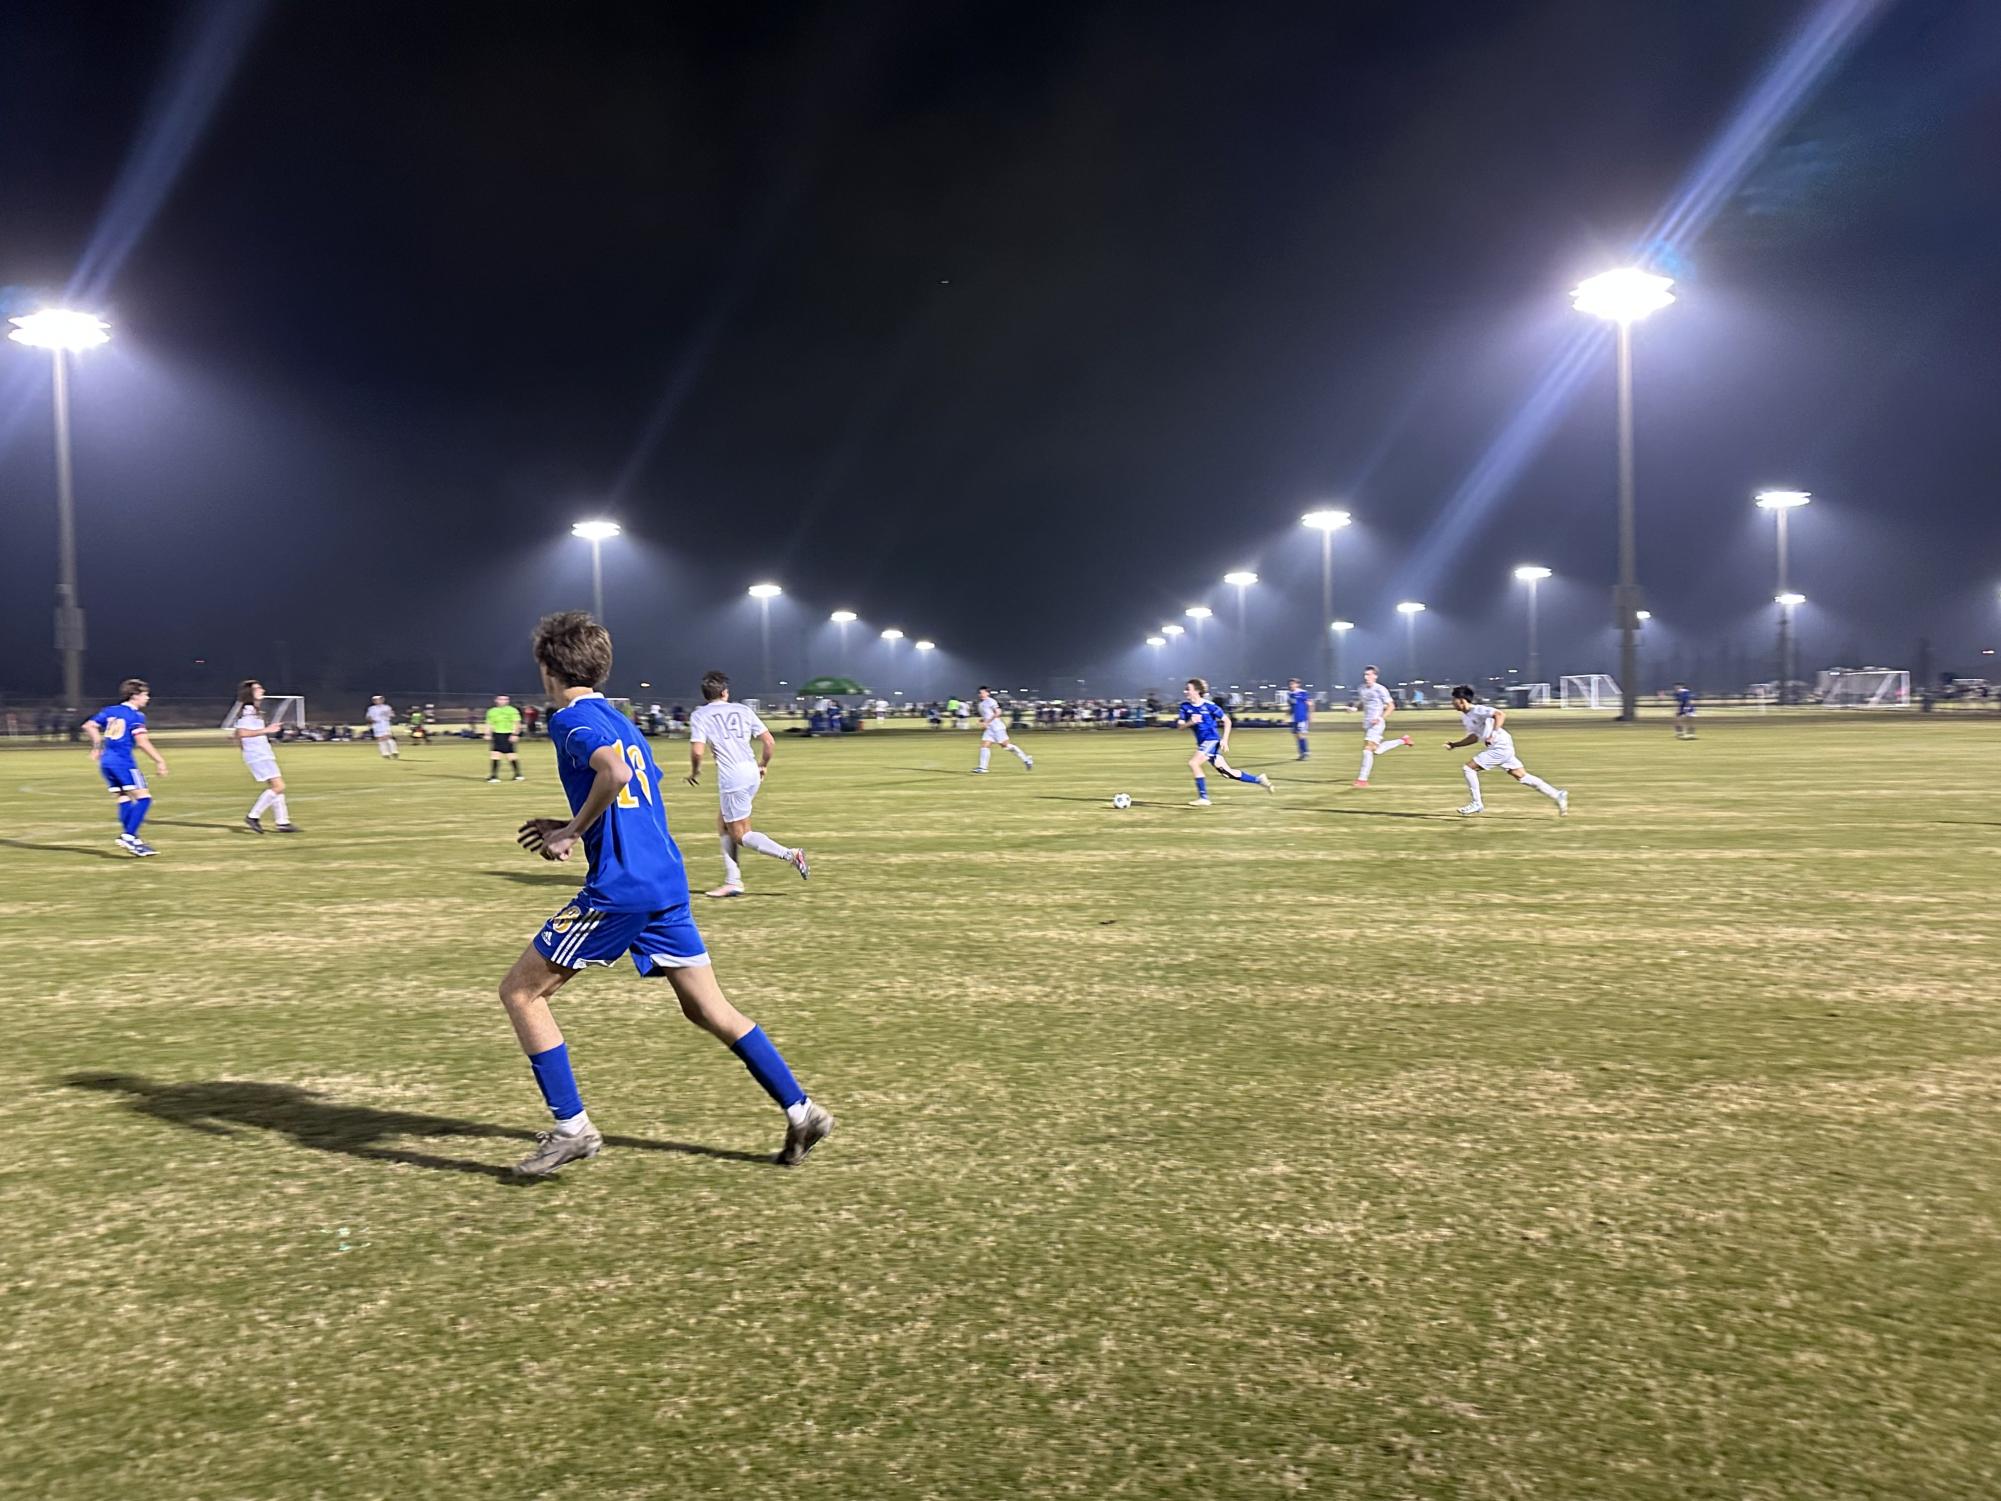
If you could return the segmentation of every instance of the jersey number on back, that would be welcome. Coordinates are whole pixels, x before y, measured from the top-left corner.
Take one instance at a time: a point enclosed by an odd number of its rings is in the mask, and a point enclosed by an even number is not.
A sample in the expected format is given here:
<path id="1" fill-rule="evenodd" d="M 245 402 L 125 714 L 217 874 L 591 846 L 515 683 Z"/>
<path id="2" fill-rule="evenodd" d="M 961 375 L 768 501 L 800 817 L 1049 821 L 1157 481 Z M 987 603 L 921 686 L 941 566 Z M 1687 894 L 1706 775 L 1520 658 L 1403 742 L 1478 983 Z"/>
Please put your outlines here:
<path id="1" fill-rule="evenodd" d="M 624 745 L 621 741 L 621 749 L 635 776 L 619 792 L 616 805 L 621 808 L 636 808 L 640 805 L 632 790 L 635 785 L 650 805 L 654 800 L 654 791 L 647 777 L 644 755 L 638 746 Z"/>
<path id="2" fill-rule="evenodd" d="M 127 730 L 128 722 L 121 718 L 112 718 L 106 721 L 105 730 L 106 740 L 115 741 L 123 738 Z"/>

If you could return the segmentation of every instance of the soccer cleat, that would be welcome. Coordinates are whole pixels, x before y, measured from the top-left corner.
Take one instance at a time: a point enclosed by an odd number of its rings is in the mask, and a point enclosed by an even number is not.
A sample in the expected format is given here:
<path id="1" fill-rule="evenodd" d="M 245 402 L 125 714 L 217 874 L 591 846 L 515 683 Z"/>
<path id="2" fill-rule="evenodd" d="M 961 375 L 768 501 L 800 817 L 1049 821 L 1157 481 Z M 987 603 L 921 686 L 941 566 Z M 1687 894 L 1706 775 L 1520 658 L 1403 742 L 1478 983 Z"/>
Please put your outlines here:
<path id="1" fill-rule="evenodd" d="M 1358 788 L 1366 788 L 1370 785 L 1368 779 L 1364 778 L 1357 778 L 1353 785 Z"/>
<path id="2" fill-rule="evenodd" d="M 988 774 L 988 768 L 984 767 L 977 767 L 972 769 L 971 774 L 981 775 L 982 774 Z"/>
<path id="3" fill-rule="evenodd" d="M 526 781 L 525 776 L 517 773 L 512 779 L 513 781 L 517 782 Z"/>
<path id="4" fill-rule="evenodd" d="M 1211 806 L 1211 800 L 1206 797 L 1200 797 L 1189 801 L 1188 806 L 1195 807 L 1206 807 Z"/>
<path id="5" fill-rule="evenodd" d="M 1034 770 L 1034 761 L 1032 757 L 1025 757 L 1023 763 L 1025 772 Z"/>
<path id="6" fill-rule="evenodd" d="M 726 884 L 705 892 L 706 897 L 720 899 L 736 897 L 744 895 L 744 887 L 739 884 Z"/>
<path id="7" fill-rule="evenodd" d="M 1275 793 L 1276 789 L 1275 784 L 1268 774 L 1259 774 L 1258 783 L 1269 793 Z"/>
<path id="8" fill-rule="evenodd" d="M 265 832 L 259 817 L 247 813 L 244 818 L 245 826 L 252 832 L 260 835 Z"/>
<path id="9" fill-rule="evenodd" d="M 296 834 L 302 832 L 298 826 L 290 823 L 281 823 L 276 826 L 276 832 L 283 834 Z"/>
<path id="10" fill-rule="evenodd" d="M 127 833 L 121 833 L 116 842 L 118 847 L 136 855 L 138 842 L 135 837 Z"/>
<path id="11" fill-rule="evenodd" d="M 1484 805 L 1479 803 L 1470 803 L 1460 807 L 1457 811 L 1460 815 L 1467 816 L 1475 815 L 1484 811 Z"/>
<path id="12" fill-rule="evenodd" d="M 794 848 L 789 855 L 790 862 L 798 872 L 802 880 L 808 879 L 810 874 L 810 867 L 807 852 L 802 848 Z"/>
<path id="13" fill-rule="evenodd" d="M 490 784 L 499 784 L 500 778 L 496 775 L 484 779 Z"/>
<path id="14" fill-rule="evenodd" d="M 604 1145 L 603 1135 L 592 1125 L 579 1132 L 567 1134 L 554 1130 L 536 1133 L 536 1148 L 516 1164 L 513 1171 L 519 1177 L 540 1177 L 552 1174 L 568 1162 L 596 1157 Z"/>
<path id="15" fill-rule="evenodd" d="M 1563 816 L 1567 814 L 1568 801 L 1569 795 L 1567 790 L 1559 789 L 1556 796 L 1558 816 Z"/>
<path id="16" fill-rule="evenodd" d="M 158 851 L 135 836 L 130 847 L 132 853 L 140 857 L 149 857 L 157 855 Z"/>
<path id="17" fill-rule="evenodd" d="M 1409 747 L 1413 745 L 1412 737 L 1408 735 L 1403 735 L 1400 741 L 1402 746 Z"/>
<path id="18" fill-rule="evenodd" d="M 799 1165 L 814 1147 L 832 1133 L 836 1123 L 831 1113 L 809 1099 L 805 1101 L 806 1111 L 805 1118 L 795 1126 L 788 1121 L 785 1143 L 775 1159 L 779 1165 L 790 1167 Z"/>

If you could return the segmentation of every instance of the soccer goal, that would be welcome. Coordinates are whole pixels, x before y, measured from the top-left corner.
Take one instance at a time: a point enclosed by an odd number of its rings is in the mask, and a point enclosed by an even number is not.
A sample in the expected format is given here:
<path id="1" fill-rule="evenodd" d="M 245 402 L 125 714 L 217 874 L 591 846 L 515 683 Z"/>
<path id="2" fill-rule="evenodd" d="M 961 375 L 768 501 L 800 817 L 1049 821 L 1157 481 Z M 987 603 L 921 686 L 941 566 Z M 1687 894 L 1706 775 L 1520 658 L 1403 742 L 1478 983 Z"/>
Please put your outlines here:
<path id="1" fill-rule="evenodd" d="M 1551 685 L 1545 682 L 1514 684 L 1509 692 L 1524 694 L 1524 701 L 1531 706 L 1546 706 L 1553 701 Z"/>
<path id="2" fill-rule="evenodd" d="M 302 695 L 279 695 L 267 693 L 262 701 L 261 710 L 267 728 L 275 730 L 287 726 L 303 731 L 306 724 L 306 701 Z M 219 727 L 226 730 L 235 726 L 235 711 L 233 707 Z"/>
<path id="3" fill-rule="evenodd" d="M 1822 697 L 1822 706 L 1842 708 L 1904 708 L 1910 705 L 1910 676 L 1907 670 L 1862 669 L 1829 673 Z"/>
<path id="4" fill-rule="evenodd" d="M 1612 677 L 1606 674 L 1598 673 L 1582 675 L 1564 675 L 1559 682 L 1559 703 L 1562 708 L 1586 708 L 1594 710 L 1619 706 L 1623 702 L 1620 687 Z"/>

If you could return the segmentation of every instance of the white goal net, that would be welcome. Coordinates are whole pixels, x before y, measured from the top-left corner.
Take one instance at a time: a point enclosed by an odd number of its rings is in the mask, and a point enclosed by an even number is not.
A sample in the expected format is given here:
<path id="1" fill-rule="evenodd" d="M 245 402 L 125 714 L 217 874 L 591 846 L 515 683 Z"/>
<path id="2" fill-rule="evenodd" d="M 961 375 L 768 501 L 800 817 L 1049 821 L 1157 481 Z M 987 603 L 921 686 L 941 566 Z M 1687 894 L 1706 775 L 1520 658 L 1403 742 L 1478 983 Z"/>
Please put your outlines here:
<path id="1" fill-rule="evenodd" d="M 1619 706 L 1623 702 L 1620 687 L 1612 677 L 1605 673 L 1579 675 L 1564 675 L 1559 682 L 1559 703 L 1563 708 L 1586 708 L 1594 710 Z"/>
<path id="2" fill-rule="evenodd" d="M 1515 684 L 1510 691 L 1522 693 L 1527 704 L 1535 706 L 1544 706 L 1553 702 L 1552 686 L 1545 682 Z"/>
<path id="3" fill-rule="evenodd" d="M 267 693 L 261 704 L 262 716 L 267 727 L 273 730 L 287 726 L 303 731 L 306 724 L 306 701 L 302 695 L 276 695 Z M 228 729 L 235 727 L 235 711 L 233 707 L 219 728 Z"/>
<path id="4" fill-rule="evenodd" d="M 1831 671 L 1823 675 L 1821 698 L 1823 706 L 1843 708 L 1902 708 L 1910 705 L 1909 671 L 1905 670 L 1861 669 Z"/>

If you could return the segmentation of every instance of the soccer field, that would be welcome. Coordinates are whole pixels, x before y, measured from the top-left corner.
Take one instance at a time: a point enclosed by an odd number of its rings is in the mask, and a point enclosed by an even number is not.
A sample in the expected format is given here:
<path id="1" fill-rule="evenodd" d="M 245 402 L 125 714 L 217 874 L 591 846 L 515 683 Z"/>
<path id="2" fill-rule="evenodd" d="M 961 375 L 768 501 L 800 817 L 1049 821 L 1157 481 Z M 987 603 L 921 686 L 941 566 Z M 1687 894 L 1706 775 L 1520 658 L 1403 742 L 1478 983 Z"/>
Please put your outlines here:
<path id="1" fill-rule="evenodd" d="M 1164 732 L 1028 734 L 1033 774 L 1003 756 L 973 778 L 974 735 L 914 731 L 782 745 L 756 824 L 813 852 L 813 880 L 746 853 L 747 899 L 696 906 L 725 989 L 770 1034 L 841 1127 L 797 1172 L 771 1166 L 784 1121 L 734 1060 L 628 968 L 583 975 L 557 1003 L 606 1154 L 533 1185 L 505 1175 L 545 1116 L 493 987 L 577 878 L 514 847 L 521 818 L 564 811 L 546 741 L 528 744 L 529 783 L 485 785 L 483 748 L 451 740 L 385 765 L 364 744 L 282 748 L 299 838 L 253 837 L 238 824 L 256 789 L 226 746 L 168 740 L 146 862 L 116 852 L 110 803 L 82 751 L 0 751 L 0 930 L 13 996 L 0 1076 L 17 1115 L 0 1180 L 0 1492 L 39 1497 L 1190 1498 L 1979 1498 L 2001 1494 L 2001 958 L 1993 930 L 2001 822 L 1991 788 L 1999 725 L 1907 719 L 1705 722 L 1702 739 L 1516 716 L 1529 768 L 1574 791 L 1571 815 L 1491 773 L 1485 816 L 1462 820 L 1456 718 L 1405 715 L 1416 740 L 1356 790 L 1353 720 L 1323 727 L 1304 767 L 1280 731 L 1240 733 L 1235 757 L 1279 779 L 1277 796 L 1212 779 L 1213 808 L 1188 808 L 1187 736 Z M 673 822 L 698 887 L 719 879 L 713 789 L 681 786 L 686 742 L 656 742 Z"/>

